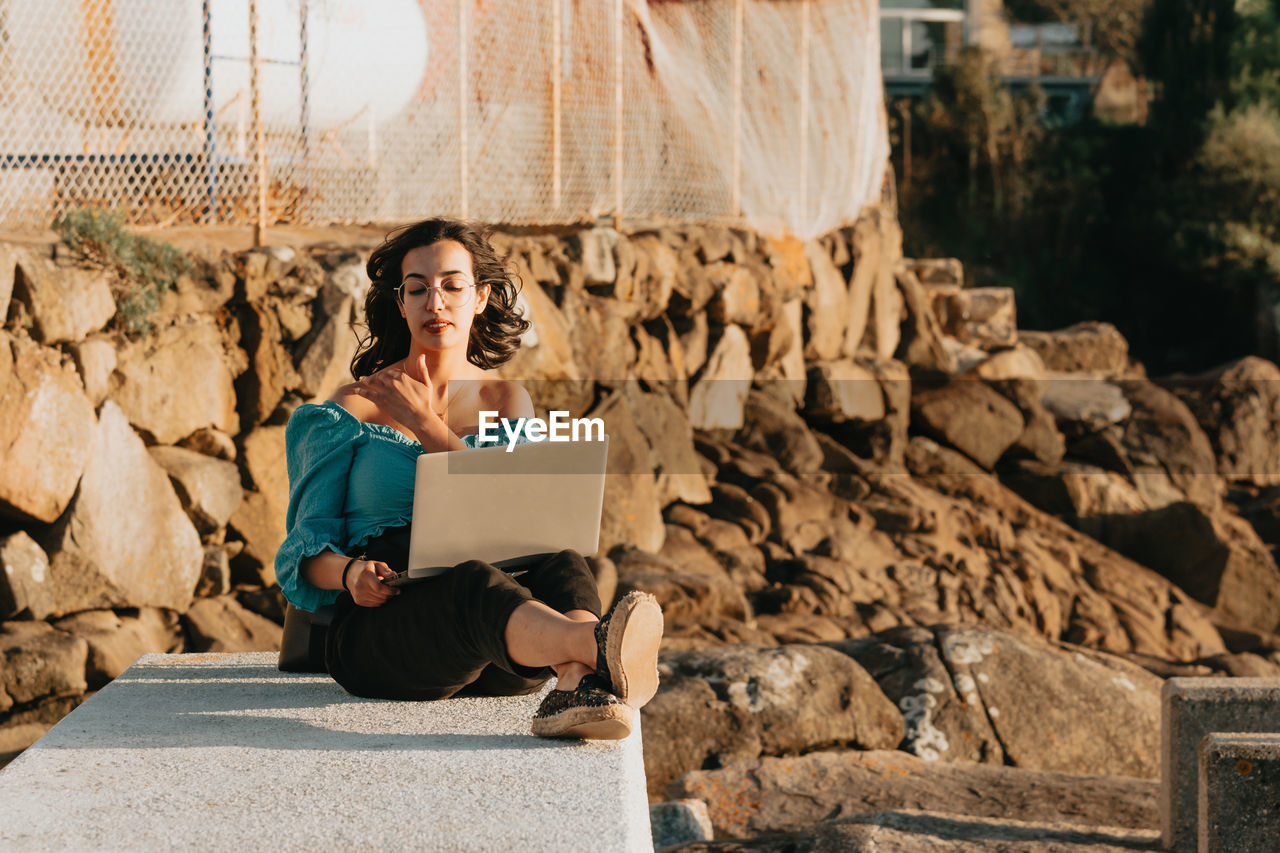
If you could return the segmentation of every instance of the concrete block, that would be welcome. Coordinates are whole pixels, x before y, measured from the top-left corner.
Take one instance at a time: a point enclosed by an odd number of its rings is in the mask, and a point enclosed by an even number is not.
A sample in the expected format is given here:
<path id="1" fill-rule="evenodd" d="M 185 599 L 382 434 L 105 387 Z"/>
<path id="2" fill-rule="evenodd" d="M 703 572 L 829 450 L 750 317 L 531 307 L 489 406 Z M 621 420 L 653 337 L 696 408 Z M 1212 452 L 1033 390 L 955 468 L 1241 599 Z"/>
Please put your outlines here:
<path id="1" fill-rule="evenodd" d="M 671 801 L 656 803 L 649 807 L 654 848 L 658 850 L 698 841 L 711 841 L 714 836 L 714 829 L 709 814 L 706 801 L 701 799 L 679 799 Z"/>
<path id="2" fill-rule="evenodd" d="M 172 849 L 245 850 L 387 849 L 391 850 L 650 851 L 652 847 L 639 727 L 627 740 L 608 742 L 559 741 L 532 737 L 528 725 L 541 696 L 413 702 L 369 700 L 350 696 L 328 677 L 277 672 L 274 653 L 145 655 L 0 772 L 0 850 Z"/>
<path id="3" fill-rule="evenodd" d="M 1199 853 L 1274 853 L 1280 843 L 1280 733 L 1211 733 L 1202 740 L 1199 753 Z"/>
<path id="4" fill-rule="evenodd" d="M 1198 842 L 1197 823 L 1199 796 L 1199 746 L 1205 735 L 1217 732 L 1280 732 L 1280 679 L 1256 678 L 1173 678 L 1165 682 L 1163 693 L 1161 794 L 1160 801 L 1162 842 L 1165 849 L 1179 853 L 1194 853 Z"/>

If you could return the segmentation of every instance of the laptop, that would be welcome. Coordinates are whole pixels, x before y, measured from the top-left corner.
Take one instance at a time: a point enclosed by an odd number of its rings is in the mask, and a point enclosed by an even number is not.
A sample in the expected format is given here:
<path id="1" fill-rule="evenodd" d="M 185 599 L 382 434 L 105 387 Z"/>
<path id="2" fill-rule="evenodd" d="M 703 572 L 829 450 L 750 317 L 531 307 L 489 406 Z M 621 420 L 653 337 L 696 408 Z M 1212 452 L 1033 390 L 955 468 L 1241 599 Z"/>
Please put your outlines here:
<path id="1" fill-rule="evenodd" d="M 541 442 L 524 444 L 421 454 L 417 459 L 408 569 L 383 582 L 393 587 L 439 575 L 456 564 L 469 560 L 481 560 L 512 573 L 567 548 L 588 556 L 595 553 L 598 547 L 608 447 L 608 436 L 601 441 Z"/>

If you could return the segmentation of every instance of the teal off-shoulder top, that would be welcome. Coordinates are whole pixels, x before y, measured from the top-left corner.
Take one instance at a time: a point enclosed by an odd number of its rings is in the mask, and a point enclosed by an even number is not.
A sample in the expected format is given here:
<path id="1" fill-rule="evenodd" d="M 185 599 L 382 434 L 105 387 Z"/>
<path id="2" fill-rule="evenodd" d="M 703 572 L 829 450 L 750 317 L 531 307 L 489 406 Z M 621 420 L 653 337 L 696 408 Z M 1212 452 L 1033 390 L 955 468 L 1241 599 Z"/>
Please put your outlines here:
<path id="1" fill-rule="evenodd" d="M 424 452 L 422 445 L 390 426 L 361 422 L 336 402 L 302 405 L 291 415 L 286 430 L 286 458 L 290 485 L 286 524 L 287 536 L 275 555 L 275 572 L 285 597 L 298 608 L 311 611 L 334 602 L 342 592 L 318 588 L 300 576 L 301 561 L 325 551 L 351 555 L 380 532 L 411 522 L 417 456 Z M 497 443 L 481 441 L 476 435 L 465 435 L 461 439 L 469 448 Z"/>

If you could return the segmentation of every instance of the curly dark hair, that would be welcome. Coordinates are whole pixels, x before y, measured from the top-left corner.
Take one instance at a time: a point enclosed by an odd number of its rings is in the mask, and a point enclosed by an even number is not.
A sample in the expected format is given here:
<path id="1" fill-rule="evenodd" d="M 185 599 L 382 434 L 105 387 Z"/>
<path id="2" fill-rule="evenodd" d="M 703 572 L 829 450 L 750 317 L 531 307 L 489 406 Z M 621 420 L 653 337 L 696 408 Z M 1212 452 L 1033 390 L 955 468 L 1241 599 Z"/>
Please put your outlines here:
<path id="1" fill-rule="evenodd" d="M 409 352 L 411 339 L 408 326 L 398 311 L 396 289 L 400 284 L 404 257 L 411 250 L 445 240 L 453 240 L 461 244 L 471 256 L 476 286 L 489 285 L 488 304 L 473 320 L 466 359 L 481 368 L 491 369 L 509 360 L 520 345 L 520 338 L 530 325 L 515 308 L 520 280 L 497 255 L 489 241 L 490 231 L 466 222 L 436 218 L 404 226 L 389 233 L 382 244 L 373 251 L 367 264 L 367 272 L 371 282 L 365 304 L 367 336 L 362 336 L 351 364 L 352 376 L 360 380 L 406 357 Z"/>

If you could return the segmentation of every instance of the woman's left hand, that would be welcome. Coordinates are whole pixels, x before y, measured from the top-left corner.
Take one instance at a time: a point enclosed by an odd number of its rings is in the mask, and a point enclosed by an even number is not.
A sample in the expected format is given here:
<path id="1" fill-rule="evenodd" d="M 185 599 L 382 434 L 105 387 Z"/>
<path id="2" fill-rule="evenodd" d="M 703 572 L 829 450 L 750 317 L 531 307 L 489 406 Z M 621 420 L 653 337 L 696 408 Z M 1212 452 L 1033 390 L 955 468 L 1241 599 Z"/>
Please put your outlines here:
<path id="1" fill-rule="evenodd" d="M 436 413 L 432 405 L 434 395 L 430 376 L 425 366 L 425 358 L 420 356 L 415 365 L 406 361 L 404 366 L 387 368 L 355 384 L 354 391 L 373 402 L 384 414 L 419 434 L 427 431 L 438 422 L 443 423 L 440 415 Z"/>

